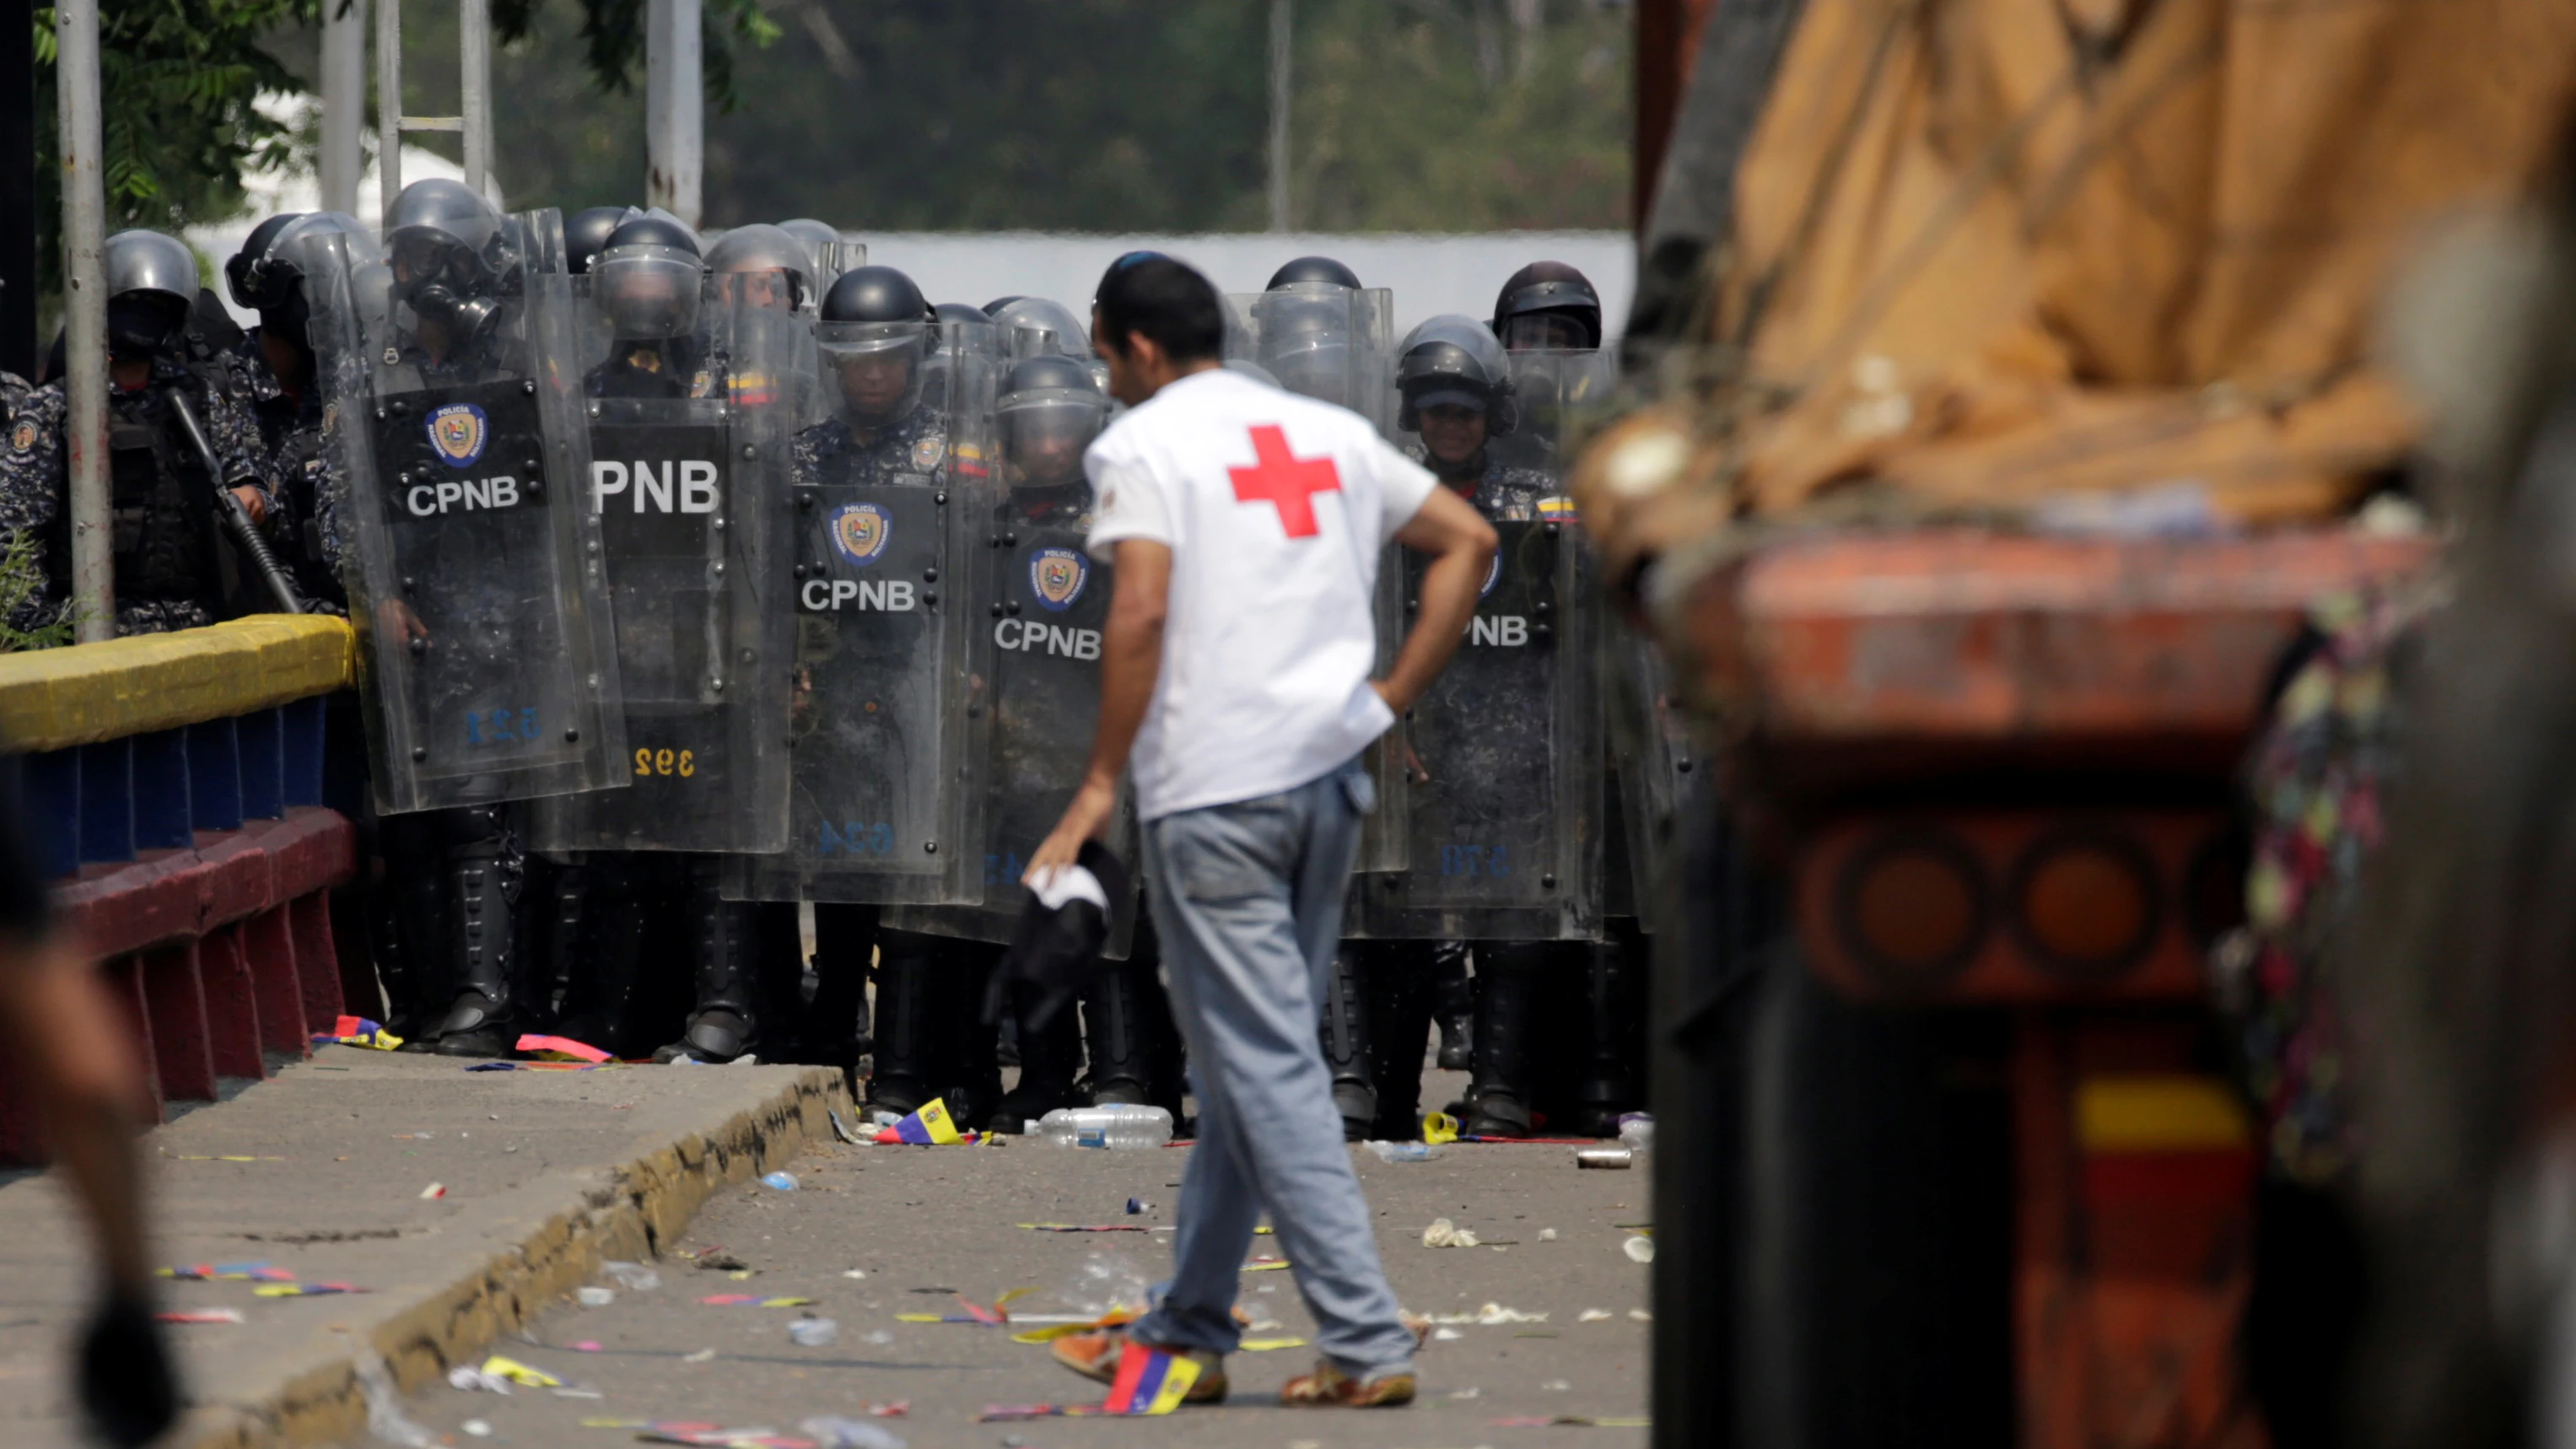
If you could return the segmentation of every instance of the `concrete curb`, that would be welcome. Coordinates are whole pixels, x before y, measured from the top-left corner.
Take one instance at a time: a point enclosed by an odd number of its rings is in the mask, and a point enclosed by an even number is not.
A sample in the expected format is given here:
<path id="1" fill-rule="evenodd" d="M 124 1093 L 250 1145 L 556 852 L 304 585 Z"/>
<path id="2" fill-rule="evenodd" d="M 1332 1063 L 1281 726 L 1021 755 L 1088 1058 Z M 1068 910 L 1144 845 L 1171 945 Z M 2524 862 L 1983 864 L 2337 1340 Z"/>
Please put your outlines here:
<path id="1" fill-rule="evenodd" d="M 750 1110 L 738 1110 L 720 1125 L 661 1142 L 642 1141 L 628 1161 L 572 1177 L 536 1182 L 494 1201 L 497 1240 L 516 1243 L 496 1252 L 489 1241 L 462 1251 L 432 1287 L 347 1301 L 362 1306 L 339 1325 L 262 1365 L 262 1382 L 227 1385 L 227 1404 L 194 1410 L 165 1443 L 173 1449 L 246 1449 L 365 1441 L 367 1408 L 357 1375 L 363 1349 L 380 1355 L 405 1393 L 439 1381 L 450 1365 L 478 1358 L 487 1346 L 533 1319 L 552 1299 L 593 1278 L 603 1260 L 649 1260 L 663 1242 L 673 1241 L 714 1193 L 781 1167 L 813 1140 L 831 1141 L 828 1110 L 853 1111 L 840 1073 L 811 1067 Z"/>

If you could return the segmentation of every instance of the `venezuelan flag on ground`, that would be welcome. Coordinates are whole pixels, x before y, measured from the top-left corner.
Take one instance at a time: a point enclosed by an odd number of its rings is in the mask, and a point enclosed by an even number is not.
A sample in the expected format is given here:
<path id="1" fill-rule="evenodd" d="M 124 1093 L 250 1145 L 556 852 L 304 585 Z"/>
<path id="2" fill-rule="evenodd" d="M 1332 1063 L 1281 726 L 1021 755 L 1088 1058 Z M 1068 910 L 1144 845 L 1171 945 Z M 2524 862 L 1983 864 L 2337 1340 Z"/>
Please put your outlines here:
<path id="1" fill-rule="evenodd" d="M 331 1031 L 313 1035 L 314 1044 L 335 1043 L 391 1051 L 401 1047 L 403 1039 L 391 1033 L 374 1021 L 356 1016 L 344 1015 L 338 1017 Z"/>
<path id="2" fill-rule="evenodd" d="M 1118 1372 L 1101 1412 L 1114 1415 L 1162 1415 L 1174 1412 L 1201 1371 L 1199 1363 L 1131 1340 L 1121 1350 Z"/>
<path id="3" fill-rule="evenodd" d="M 873 1139 L 877 1144 L 952 1145 L 965 1141 L 949 1115 L 942 1099 L 933 1099 L 892 1126 L 880 1130 Z"/>

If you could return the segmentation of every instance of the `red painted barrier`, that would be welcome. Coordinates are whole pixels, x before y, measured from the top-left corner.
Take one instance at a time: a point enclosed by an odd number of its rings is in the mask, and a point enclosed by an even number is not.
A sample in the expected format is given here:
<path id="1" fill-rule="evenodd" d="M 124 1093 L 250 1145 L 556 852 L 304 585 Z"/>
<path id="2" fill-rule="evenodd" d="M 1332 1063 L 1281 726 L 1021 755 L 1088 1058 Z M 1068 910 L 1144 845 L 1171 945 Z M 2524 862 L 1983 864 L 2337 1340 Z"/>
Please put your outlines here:
<path id="1" fill-rule="evenodd" d="M 329 1030 L 343 1006 L 327 893 L 354 872 L 355 834 L 347 819 L 328 809 L 298 806 L 281 819 L 250 821 L 237 831 L 199 832 L 192 848 L 142 852 L 133 863 L 89 866 L 56 889 L 55 902 L 64 922 L 102 962 L 100 969 L 130 1018 L 156 1101 L 214 1099 L 218 1077 L 264 1077 L 264 1051 L 300 1056 L 308 1052 L 311 1034 Z M 0 1163 L 39 1161 L 41 1149 L 22 1086 L 12 1081 L 0 1089 Z"/>

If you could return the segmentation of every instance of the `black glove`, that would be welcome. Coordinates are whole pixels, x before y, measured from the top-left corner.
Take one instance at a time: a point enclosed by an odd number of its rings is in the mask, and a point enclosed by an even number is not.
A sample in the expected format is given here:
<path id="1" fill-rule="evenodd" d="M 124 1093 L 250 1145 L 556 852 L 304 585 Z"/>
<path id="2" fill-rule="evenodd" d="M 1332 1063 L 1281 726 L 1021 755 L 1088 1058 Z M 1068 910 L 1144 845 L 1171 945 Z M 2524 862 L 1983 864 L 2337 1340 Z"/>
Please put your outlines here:
<path id="1" fill-rule="evenodd" d="M 108 1443 L 128 1449 L 149 1443 L 167 1429 L 176 1415 L 178 1391 L 163 1332 L 146 1300 L 116 1296 L 106 1302 L 91 1321 L 82 1341 L 79 1369 L 80 1398 L 87 1417 Z"/>
<path id="2" fill-rule="evenodd" d="M 1006 952 L 989 980 L 983 1018 L 988 1025 L 997 1021 L 1011 986 L 1024 982 L 1037 990 L 1038 1004 L 1020 1018 L 1023 1030 L 1039 1031 L 1096 973 L 1115 904 L 1130 895 L 1128 870 L 1115 854 L 1094 839 L 1082 844 L 1076 864 L 1066 875 L 1087 871 L 1098 888 L 1099 899 L 1062 893 L 1053 907 L 1032 890 Z M 1057 882 L 1059 891 L 1071 882 Z"/>

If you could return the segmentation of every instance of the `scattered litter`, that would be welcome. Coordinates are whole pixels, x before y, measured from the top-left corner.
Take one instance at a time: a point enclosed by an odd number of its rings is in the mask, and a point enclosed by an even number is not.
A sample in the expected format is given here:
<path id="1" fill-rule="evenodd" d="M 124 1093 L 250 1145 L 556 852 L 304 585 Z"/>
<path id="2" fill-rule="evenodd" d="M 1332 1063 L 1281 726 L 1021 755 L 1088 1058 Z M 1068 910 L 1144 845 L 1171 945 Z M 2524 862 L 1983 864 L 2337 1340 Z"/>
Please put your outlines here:
<path id="1" fill-rule="evenodd" d="M 1280 1337 L 1248 1338 L 1239 1340 L 1238 1347 L 1245 1352 L 1263 1352 L 1306 1347 L 1309 1341 L 1301 1337 Z"/>
<path id="2" fill-rule="evenodd" d="M 1545 1381 L 1540 1387 L 1543 1391 L 1554 1392 L 1561 1392 L 1570 1391 L 1571 1385 L 1568 1381 L 1561 1379 Z"/>
<path id="3" fill-rule="evenodd" d="M 1584 1323 L 1606 1321 L 1614 1317 L 1609 1311 L 1597 1309 L 1584 1309 L 1578 1315 L 1578 1323 Z"/>
<path id="4" fill-rule="evenodd" d="M 598 1390 L 565 1386 L 555 1388 L 550 1391 L 554 1397 L 581 1400 L 604 1400 L 604 1394 Z"/>
<path id="5" fill-rule="evenodd" d="M 1152 1204 L 1132 1196 L 1125 1201 L 1125 1212 L 1130 1215 L 1138 1215 L 1152 1210 Z"/>
<path id="6" fill-rule="evenodd" d="M 1472 1248 L 1479 1245 L 1479 1239 L 1472 1230 L 1458 1228 L 1449 1218 L 1436 1218 L 1422 1233 L 1422 1244 L 1427 1248 L 1445 1248 L 1449 1247 Z"/>
<path id="7" fill-rule="evenodd" d="M 661 1282 L 658 1272 L 639 1263 L 611 1260 L 602 1263 L 602 1271 L 627 1290 L 637 1292 L 651 1291 L 659 1287 Z"/>
<path id="8" fill-rule="evenodd" d="M 1286 1271 L 1290 1265 L 1284 1260 L 1272 1258 L 1264 1258 L 1245 1265 L 1242 1271 L 1248 1272 L 1263 1271 Z"/>
<path id="9" fill-rule="evenodd" d="M 227 1308 L 196 1310 L 174 1310 L 157 1312 L 153 1315 L 156 1322 L 187 1325 L 242 1324 L 246 1321 L 240 1310 Z"/>
<path id="10" fill-rule="evenodd" d="M 1634 1164 L 1634 1150 L 1627 1147 L 1604 1148 L 1595 1147 L 1579 1149 L 1574 1153 L 1578 1167 L 1584 1169 L 1629 1170 Z"/>
<path id="11" fill-rule="evenodd" d="M 1148 1232 L 1152 1230 L 1145 1225 L 1088 1225 L 1061 1223 L 1021 1223 L 1016 1225 L 1023 1229 L 1045 1232 L 1070 1233 Z"/>
<path id="12" fill-rule="evenodd" d="M 1473 1400 L 1481 1396 L 1481 1388 L 1474 1386 L 1470 1386 L 1452 1391 L 1446 1396 L 1453 1400 Z"/>
<path id="13" fill-rule="evenodd" d="M 367 1407 L 369 1432 L 378 1440 L 407 1449 L 435 1449 L 439 1438 L 404 1414 L 399 1395 L 381 1358 L 372 1348 L 362 1348 L 357 1358 L 356 1375 Z"/>
<path id="14" fill-rule="evenodd" d="M 1559 1239 L 1559 1231 L 1551 1227 L 1542 1229 L 1538 1235 L 1538 1240 L 1544 1242 L 1555 1241 Z"/>
<path id="15" fill-rule="evenodd" d="M 1604 1417 L 1569 1415 L 1550 1416 L 1520 1416 L 1490 1419 L 1489 1427 L 1523 1428 L 1554 1427 L 1652 1428 L 1652 1419 L 1644 1417 Z"/>
<path id="16" fill-rule="evenodd" d="M 864 1141 L 843 1119 L 836 1108 L 827 1107 L 827 1113 L 836 1139 L 844 1144 L 855 1145 L 863 1145 Z"/>
<path id="17" fill-rule="evenodd" d="M 418 1197 L 423 1200 L 433 1200 L 445 1197 L 447 1189 L 443 1183 L 432 1182 L 419 1193 Z"/>
<path id="18" fill-rule="evenodd" d="M 1532 1323 L 1546 1323 L 1549 1319 L 1548 1313 L 1530 1313 L 1506 1307 L 1497 1303 L 1489 1302 L 1474 1312 L 1432 1315 L 1426 1321 L 1436 1324 L 1493 1326 Z"/>
<path id="19" fill-rule="evenodd" d="M 490 1437 L 493 1432 L 492 1425 L 487 1421 L 479 1419 L 469 1419 L 458 1425 L 461 1431 L 470 1436 L 480 1438 Z"/>
<path id="20" fill-rule="evenodd" d="M 713 1360 L 716 1356 L 716 1351 L 711 1348 L 705 1348 L 683 1356 L 682 1363 L 703 1363 Z"/>
<path id="21" fill-rule="evenodd" d="M 572 1038 L 531 1033 L 520 1036 L 515 1044 L 518 1051 L 537 1054 L 541 1061 L 571 1060 L 596 1064 L 613 1060 L 612 1054 Z"/>
<path id="22" fill-rule="evenodd" d="M 1641 1235 L 1628 1237 L 1623 1244 L 1623 1250 L 1628 1258 L 1640 1264 L 1652 1264 L 1655 1256 L 1655 1245 L 1652 1237 Z"/>
<path id="23" fill-rule="evenodd" d="M 327 1296 L 367 1293 L 371 1290 L 343 1282 L 327 1281 L 310 1284 L 278 1283 L 265 1284 L 254 1289 L 254 1296 L 264 1298 L 281 1298 Z"/>
<path id="24" fill-rule="evenodd" d="M 732 1272 L 748 1271 L 748 1265 L 735 1255 L 712 1249 L 701 1253 L 697 1259 L 697 1267 L 702 1270 Z"/>
<path id="25" fill-rule="evenodd" d="M 1643 1112 L 1621 1114 L 1618 1120 L 1619 1138 L 1622 1144 L 1632 1149 L 1641 1150 L 1652 1149 L 1655 1122 L 1651 1114 Z"/>
<path id="26" fill-rule="evenodd" d="M 880 1329 L 871 1331 L 863 1336 L 863 1341 L 871 1345 L 880 1346 L 889 1345 L 894 1342 L 894 1336 L 888 1331 Z"/>
<path id="27" fill-rule="evenodd" d="M 763 1185 L 779 1191 L 796 1191 L 799 1187 L 799 1180 L 791 1173 L 781 1170 L 764 1175 L 760 1179 Z"/>
<path id="28" fill-rule="evenodd" d="M 1630 1309 L 1627 1316 L 1633 1321 L 1642 1322 L 1651 1322 L 1652 1316 L 1649 1311 L 1642 1309 Z"/>
<path id="29" fill-rule="evenodd" d="M 788 1333 L 791 1340 L 800 1347 L 818 1348 L 831 1346 L 838 1341 L 839 1324 L 833 1319 L 811 1316 L 801 1316 L 789 1324 Z"/>
<path id="30" fill-rule="evenodd" d="M 1424 1115 L 1422 1122 L 1422 1142 L 1429 1145 L 1438 1145 L 1458 1141 L 1461 1129 L 1458 1118 L 1443 1112 L 1432 1112 Z"/>
<path id="31" fill-rule="evenodd" d="M 569 1345 L 574 1351 L 595 1353 L 603 1350 L 601 1345 L 597 1340 L 580 1340 Z"/>
<path id="32" fill-rule="evenodd" d="M 562 1387 L 563 1381 L 544 1371 L 501 1355 L 491 1355 L 485 1360 L 480 1371 L 487 1376 L 496 1376 L 525 1387 L 549 1388 Z"/>
<path id="33" fill-rule="evenodd" d="M 386 1051 L 397 1050 L 403 1043 L 403 1039 L 388 1032 L 378 1023 L 361 1017 L 340 1015 L 330 1032 L 317 1034 L 312 1039 L 314 1044 L 340 1044 Z"/>
<path id="34" fill-rule="evenodd" d="M 717 1294 L 703 1297 L 698 1300 L 704 1306 L 754 1306 L 766 1308 L 804 1307 L 812 1305 L 816 1301 L 808 1297 L 792 1296 L 764 1297 L 750 1294 Z"/>
<path id="35" fill-rule="evenodd" d="M 503 1377 L 487 1373 L 471 1364 L 458 1364 L 449 1369 L 447 1380 L 451 1387 L 461 1391 L 483 1391 L 507 1395 L 511 1393 L 509 1381 Z"/>
<path id="36" fill-rule="evenodd" d="M 294 1281 L 295 1276 L 291 1271 L 276 1267 L 266 1260 L 222 1264 L 201 1264 L 157 1269 L 157 1276 L 189 1281 L 246 1280 L 281 1283 Z"/>
<path id="37" fill-rule="evenodd" d="M 808 1418 L 799 1424 L 800 1431 L 814 1440 L 819 1449 L 906 1449 L 906 1441 L 878 1425 L 840 1416 Z"/>
<path id="38" fill-rule="evenodd" d="M 575 1297 L 578 1303 L 585 1308 L 596 1308 L 609 1306 L 615 1299 L 615 1290 L 604 1287 L 583 1286 L 576 1289 Z"/>
<path id="39" fill-rule="evenodd" d="M 1436 1159 L 1441 1155 L 1435 1147 L 1422 1142 L 1396 1142 L 1381 1140 L 1371 1140 L 1363 1144 L 1364 1148 L 1381 1161 L 1389 1163 L 1422 1162 Z"/>
<path id="40" fill-rule="evenodd" d="M 170 1154 L 164 1152 L 166 1160 L 185 1161 L 215 1161 L 240 1163 L 253 1162 L 280 1162 L 288 1160 L 285 1156 L 276 1155 L 213 1154 L 209 1155 Z"/>
<path id="41" fill-rule="evenodd" d="M 852 1269 L 843 1271 L 842 1276 L 847 1279 L 864 1280 L 867 1275 L 864 1269 Z"/>

